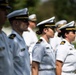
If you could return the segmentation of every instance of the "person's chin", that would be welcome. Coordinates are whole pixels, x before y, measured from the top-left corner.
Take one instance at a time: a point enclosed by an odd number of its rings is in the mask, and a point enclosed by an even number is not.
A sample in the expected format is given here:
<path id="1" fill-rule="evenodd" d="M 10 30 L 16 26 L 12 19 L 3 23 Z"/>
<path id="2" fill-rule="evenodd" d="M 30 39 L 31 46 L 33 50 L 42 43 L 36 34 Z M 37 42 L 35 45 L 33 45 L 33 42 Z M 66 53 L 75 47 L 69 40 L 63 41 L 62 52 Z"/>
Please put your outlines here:
<path id="1" fill-rule="evenodd" d="M 54 36 L 51 36 L 51 38 L 54 38 Z"/>

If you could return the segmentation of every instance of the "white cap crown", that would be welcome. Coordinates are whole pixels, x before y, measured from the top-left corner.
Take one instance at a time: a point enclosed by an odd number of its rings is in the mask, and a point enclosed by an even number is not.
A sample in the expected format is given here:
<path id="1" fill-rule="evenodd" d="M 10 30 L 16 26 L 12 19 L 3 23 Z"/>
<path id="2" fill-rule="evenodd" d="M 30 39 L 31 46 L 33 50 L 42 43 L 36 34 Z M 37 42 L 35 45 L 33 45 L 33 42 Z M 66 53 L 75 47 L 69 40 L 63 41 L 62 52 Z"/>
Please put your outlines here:
<path id="1" fill-rule="evenodd" d="M 33 14 L 29 16 L 29 20 L 32 21 L 37 21 L 36 14 Z"/>
<path id="2" fill-rule="evenodd" d="M 52 17 L 52 18 L 42 21 L 36 25 L 38 26 L 48 23 L 53 23 L 55 21 L 55 17 Z"/>
<path id="3" fill-rule="evenodd" d="M 63 29 L 69 27 L 71 27 L 75 26 L 75 23 L 76 22 L 73 21 L 69 22 L 70 23 L 63 25 L 65 26 L 63 26 L 58 29 Z"/>
<path id="4" fill-rule="evenodd" d="M 57 22 L 56 22 L 55 26 L 59 28 L 64 25 L 68 23 L 67 22 L 66 20 L 61 20 Z"/>

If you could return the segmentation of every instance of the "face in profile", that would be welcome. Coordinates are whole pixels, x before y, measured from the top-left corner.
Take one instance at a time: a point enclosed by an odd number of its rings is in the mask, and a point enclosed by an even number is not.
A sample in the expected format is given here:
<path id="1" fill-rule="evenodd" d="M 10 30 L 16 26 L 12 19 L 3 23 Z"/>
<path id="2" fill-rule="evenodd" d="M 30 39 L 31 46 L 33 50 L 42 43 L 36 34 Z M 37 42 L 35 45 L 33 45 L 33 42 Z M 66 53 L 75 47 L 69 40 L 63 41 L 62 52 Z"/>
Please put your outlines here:
<path id="1" fill-rule="evenodd" d="M 33 30 L 36 26 L 36 22 L 34 21 L 29 21 L 29 25 Z"/>
<path id="2" fill-rule="evenodd" d="M 75 32 L 76 31 L 71 31 L 67 34 L 66 35 L 67 37 L 71 42 L 75 40 L 75 35 L 76 37 Z"/>
<path id="3" fill-rule="evenodd" d="M 54 30 L 50 28 L 47 28 L 46 34 L 48 37 L 49 38 L 53 38 L 54 36 Z"/>
<path id="4" fill-rule="evenodd" d="M 28 29 L 28 25 L 29 25 L 27 20 L 27 22 L 23 20 L 18 20 L 17 23 L 17 27 L 15 27 L 19 29 L 17 30 L 22 32 L 25 31 L 29 30 Z"/>

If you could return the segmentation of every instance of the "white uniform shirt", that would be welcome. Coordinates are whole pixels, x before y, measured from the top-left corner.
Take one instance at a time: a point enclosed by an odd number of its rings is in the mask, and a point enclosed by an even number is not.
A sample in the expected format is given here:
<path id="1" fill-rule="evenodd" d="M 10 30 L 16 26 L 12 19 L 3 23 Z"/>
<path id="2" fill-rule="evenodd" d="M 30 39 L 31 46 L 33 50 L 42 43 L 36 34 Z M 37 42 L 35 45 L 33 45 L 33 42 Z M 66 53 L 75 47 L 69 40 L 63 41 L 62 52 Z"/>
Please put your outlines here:
<path id="1" fill-rule="evenodd" d="M 68 41 L 64 39 L 63 42 L 63 44 L 62 44 L 57 47 L 56 60 L 62 61 L 63 62 L 62 71 L 63 72 L 68 72 L 75 71 L 76 69 L 76 50 L 73 45 L 68 42 Z"/>
<path id="2" fill-rule="evenodd" d="M 62 37 L 58 37 L 57 35 L 58 33 L 56 31 L 54 38 L 50 38 L 50 43 L 54 51 L 55 49 L 56 51 L 57 46 L 59 45 L 63 38 Z"/>
<path id="3" fill-rule="evenodd" d="M 51 47 L 49 43 L 47 43 L 45 39 L 41 37 L 42 38 L 39 38 L 43 40 L 41 42 L 36 44 L 33 49 L 32 54 L 32 61 L 39 62 L 39 75 L 55 75 L 55 70 L 54 72 L 55 66 L 55 54 Z"/>
<path id="4" fill-rule="evenodd" d="M 38 39 L 35 32 L 30 28 L 27 29 L 30 30 L 23 33 L 23 37 L 27 46 L 28 50 L 30 54 L 30 60 L 32 63 L 32 50 L 34 46 L 38 40 Z"/>
<path id="5" fill-rule="evenodd" d="M 14 38 L 11 39 L 10 37 L 10 45 L 12 41 L 13 43 L 14 41 L 14 45 L 12 53 L 13 53 L 14 65 L 14 75 L 30 75 L 30 70 L 31 72 L 30 65 L 30 59 L 28 51 L 25 43 L 23 38 L 16 32 L 13 30 L 10 36 L 13 35 L 15 35 Z"/>
<path id="6" fill-rule="evenodd" d="M 14 75 L 13 72 L 13 60 L 11 52 L 11 49 L 9 45 L 9 41 L 6 35 L 2 30 L 0 33 L 0 75 Z"/>

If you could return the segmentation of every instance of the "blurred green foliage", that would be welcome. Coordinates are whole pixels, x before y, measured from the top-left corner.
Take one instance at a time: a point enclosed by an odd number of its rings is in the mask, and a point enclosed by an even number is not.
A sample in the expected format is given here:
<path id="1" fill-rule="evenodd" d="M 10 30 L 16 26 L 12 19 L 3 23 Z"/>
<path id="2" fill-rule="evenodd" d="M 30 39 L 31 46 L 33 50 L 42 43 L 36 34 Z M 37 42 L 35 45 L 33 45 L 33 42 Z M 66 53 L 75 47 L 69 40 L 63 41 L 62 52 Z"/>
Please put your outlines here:
<path id="1" fill-rule="evenodd" d="M 29 10 L 29 12 L 33 12 L 34 14 L 35 10 L 33 9 L 37 7 L 36 6 L 40 0 L 9 0 L 9 4 L 12 8 L 12 10 L 11 11 L 19 9 L 26 8 L 26 6 Z M 33 10 L 34 10 L 34 11 L 30 11 Z"/>
<path id="2" fill-rule="evenodd" d="M 46 2 L 41 2 L 41 0 L 9 0 L 9 3 L 12 8 L 13 9 L 9 12 L 15 11 L 13 10 L 21 9 L 27 7 L 29 10 L 29 15 L 34 13 L 37 14 L 37 20 L 38 18 L 37 23 L 41 21 L 49 18 L 53 16 L 57 17 L 56 18 L 56 21 L 63 19 L 66 19 L 68 22 L 74 20 L 75 22 L 76 18 L 76 0 L 46 0 Z M 6 26 L 9 26 L 9 24 L 7 20 Z"/>
<path id="3" fill-rule="evenodd" d="M 58 20 L 65 19 L 68 21 L 75 20 L 76 20 L 76 16 L 75 18 L 76 14 L 75 12 L 76 12 L 75 8 L 76 10 L 76 0 L 55 0 L 54 4 L 55 2 L 54 7 L 55 5 L 55 14 Z"/>
<path id="4" fill-rule="evenodd" d="M 73 44 L 76 50 L 76 41 L 74 42 L 73 43 Z"/>

